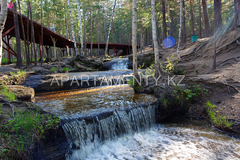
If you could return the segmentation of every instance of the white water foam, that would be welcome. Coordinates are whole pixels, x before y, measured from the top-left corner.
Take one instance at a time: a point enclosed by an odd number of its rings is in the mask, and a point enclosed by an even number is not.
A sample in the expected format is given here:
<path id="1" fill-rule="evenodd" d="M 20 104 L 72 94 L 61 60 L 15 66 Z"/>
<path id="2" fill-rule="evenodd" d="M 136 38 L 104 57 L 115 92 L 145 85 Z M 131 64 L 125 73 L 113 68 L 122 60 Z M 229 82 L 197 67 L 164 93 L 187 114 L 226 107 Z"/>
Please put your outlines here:
<path id="1" fill-rule="evenodd" d="M 162 125 L 158 125 L 152 129 L 145 132 L 137 133 L 132 136 L 126 135 L 122 137 L 112 141 L 106 141 L 101 144 L 96 144 L 93 146 L 86 146 L 89 150 L 87 157 L 83 158 L 79 150 L 74 150 L 72 156 L 68 159 L 75 160 L 83 159 L 92 160 L 96 159 L 101 160 L 130 160 L 134 159 L 139 160 L 172 160 L 179 159 L 183 160 L 188 159 L 201 160 L 218 159 L 231 160 L 235 160 L 240 159 L 240 141 L 238 140 L 210 130 L 200 130 L 192 128 L 174 127 L 166 127 Z"/>

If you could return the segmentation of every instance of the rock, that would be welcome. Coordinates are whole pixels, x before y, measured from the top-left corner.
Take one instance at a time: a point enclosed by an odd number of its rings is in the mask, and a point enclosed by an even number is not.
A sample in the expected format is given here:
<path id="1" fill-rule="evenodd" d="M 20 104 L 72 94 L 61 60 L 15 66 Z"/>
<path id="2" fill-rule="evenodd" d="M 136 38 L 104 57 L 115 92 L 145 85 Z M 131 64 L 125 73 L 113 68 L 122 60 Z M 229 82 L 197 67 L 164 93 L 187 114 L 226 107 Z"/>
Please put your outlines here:
<path id="1" fill-rule="evenodd" d="M 33 100 L 34 96 L 35 96 L 35 92 L 33 88 L 21 86 L 22 85 L 8 85 L 7 87 L 14 92 L 14 93 L 17 98 L 17 99 L 22 100 Z"/>
<path id="2" fill-rule="evenodd" d="M 75 58 L 75 62 L 79 63 L 80 64 L 85 67 L 93 69 L 97 69 L 102 70 L 103 66 L 104 65 L 100 62 L 97 62 L 96 60 L 84 57 L 84 56 L 79 55 Z"/>
<path id="3" fill-rule="evenodd" d="M 87 70 L 84 66 L 76 62 L 72 62 L 72 64 L 75 68 L 76 66 L 76 69 L 80 72 L 86 72 Z"/>
<path id="4" fill-rule="evenodd" d="M 148 67 L 153 63 L 154 63 L 154 53 L 149 53 L 147 54 L 138 54 L 137 57 L 137 66 L 143 66 L 142 69 L 146 69 Z M 129 69 L 132 69 L 133 55 L 130 55 L 128 56 L 129 60 Z M 144 63 L 144 67 L 143 65 Z"/>

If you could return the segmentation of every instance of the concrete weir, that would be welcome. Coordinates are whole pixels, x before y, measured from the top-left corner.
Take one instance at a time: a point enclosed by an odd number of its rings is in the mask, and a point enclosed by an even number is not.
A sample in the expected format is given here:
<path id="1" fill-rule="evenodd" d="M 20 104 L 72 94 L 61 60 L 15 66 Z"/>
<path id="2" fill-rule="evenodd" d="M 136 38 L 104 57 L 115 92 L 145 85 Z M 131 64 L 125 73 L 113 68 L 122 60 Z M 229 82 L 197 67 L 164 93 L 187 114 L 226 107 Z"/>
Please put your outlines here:
<path id="1" fill-rule="evenodd" d="M 45 75 L 37 75 L 29 76 L 25 79 L 24 86 L 34 88 L 36 92 L 52 91 L 61 90 L 65 90 L 82 88 L 86 88 L 100 86 L 116 85 L 121 84 L 126 84 L 128 79 L 133 76 L 132 75 L 132 71 L 131 70 L 127 70 L 121 71 L 122 70 L 117 70 L 113 72 L 111 71 L 90 72 L 68 73 L 55 74 Z"/>

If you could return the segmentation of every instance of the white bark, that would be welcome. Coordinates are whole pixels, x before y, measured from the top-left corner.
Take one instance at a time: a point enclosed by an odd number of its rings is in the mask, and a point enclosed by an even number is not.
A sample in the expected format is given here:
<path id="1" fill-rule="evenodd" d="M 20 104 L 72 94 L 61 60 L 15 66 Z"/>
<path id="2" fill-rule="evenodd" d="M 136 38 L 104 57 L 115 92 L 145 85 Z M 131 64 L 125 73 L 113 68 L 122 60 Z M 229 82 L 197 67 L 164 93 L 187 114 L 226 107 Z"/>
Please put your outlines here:
<path id="1" fill-rule="evenodd" d="M 114 12 L 116 4 L 116 0 L 114 2 L 113 10 L 112 11 L 110 23 L 109 28 L 107 39 L 106 41 L 105 54 L 107 57 L 108 44 L 109 38 L 111 31 L 111 27 L 113 19 Z"/>
<path id="2" fill-rule="evenodd" d="M 7 0 L 1 0 L 1 6 L 0 21 L 0 65 L 1 67 L 2 55 L 2 34 L 4 27 L 6 21 L 8 8 L 7 7 Z"/>
<path id="3" fill-rule="evenodd" d="M 79 21 L 80 30 L 80 34 L 81 48 L 81 55 L 83 55 L 83 44 L 82 31 L 82 27 L 81 18 L 82 16 L 80 10 L 80 4 L 79 0 L 77 0 L 77 6 Z"/>
<path id="4" fill-rule="evenodd" d="M 182 11 L 183 5 L 182 0 L 180 0 L 180 19 L 179 32 L 179 37 L 177 51 L 178 58 L 180 59 L 179 51 L 181 39 L 181 35 L 182 23 Z"/>
<path id="5" fill-rule="evenodd" d="M 155 0 L 151 0 L 151 10 L 152 26 L 152 35 L 154 47 L 155 61 L 155 77 L 157 77 L 158 78 L 160 74 L 160 70 L 158 69 L 160 69 L 159 56 L 158 44 L 157 39 L 156 23 L 155 12 Z"/>
<path id="6" fill-rule="evenodd" d="M 132 43 L 133 59 L 133 72 L 134 78 L 139 78 L 138 77 L 137 62 L 137 48 L 136 44 L 137 32 L 137 4 L 136 0 L 133 0 L 132 5 Z M 134 86 L 138 85 L 137 84 L 137 80 L 135 79 L 134 80 Z"/>
<path id="7" fill-rule="evenodd" d="M 76 43 L 74 31 L 74 28 L 72 15 L 71 8 L 69 0 L 68 1 L 69 9 L 71 21 L 72 31 L 72 35 L 74 43 L 74 47 L 76 54 L 77 55 L 78 55 Z"/>

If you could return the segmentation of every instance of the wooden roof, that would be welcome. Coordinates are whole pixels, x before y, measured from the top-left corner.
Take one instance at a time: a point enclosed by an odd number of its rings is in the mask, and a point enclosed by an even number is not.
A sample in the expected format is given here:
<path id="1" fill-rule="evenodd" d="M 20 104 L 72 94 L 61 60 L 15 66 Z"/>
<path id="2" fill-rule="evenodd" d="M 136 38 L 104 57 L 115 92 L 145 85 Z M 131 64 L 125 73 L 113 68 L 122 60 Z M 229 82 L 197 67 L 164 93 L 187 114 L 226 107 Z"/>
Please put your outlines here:
<path id="1" fill-rule="evenodd" d="M 56 47 L 65 48 L 67 44 L 69 47 L 70 48 L 74 48 L 74 43 L 73 41 L 68 39 L 57 33 L 44 26 L 43 27 L 43 45 L 52 46 L 53 46 L 53 43 L 51 39 L 51 36 L 57 39 L 56 46 Z M 3 34 L 7 31 L 14 26 L 14 22 L 13 13 L 12 11 L 8 10 L 8 14 L 4 29 Z M 39 43 L 39 39 L 41 36 L 41 24 L 37 23 L 38 22 L 33 21 L 34 30 L 35 40 L 36 43 Z M 22 31 L 21 18 L 19 14 L 18 13 L 18 21 L 19 25 L 20 37 L 23 41 L 23 38 L 24 40 Z M 22 15 L 24 27 L 25 35 L 27 38 L 27 17 L 23 15 Z M 14 37 L 15 37 L 15 29 L 14 29 L 8 33 L 10 35 Z M 31 28 L 29 30 L 29 40 L 31 37 Z M 29 25 L 31 26 L 31 22 L 29 19 Z"/>

